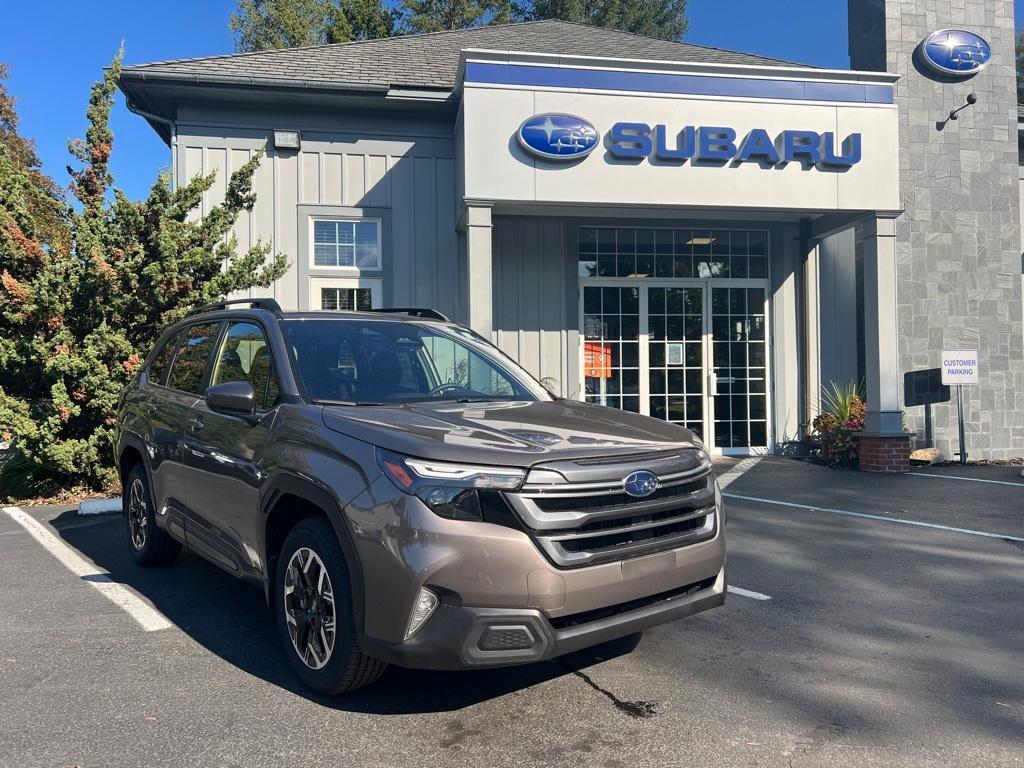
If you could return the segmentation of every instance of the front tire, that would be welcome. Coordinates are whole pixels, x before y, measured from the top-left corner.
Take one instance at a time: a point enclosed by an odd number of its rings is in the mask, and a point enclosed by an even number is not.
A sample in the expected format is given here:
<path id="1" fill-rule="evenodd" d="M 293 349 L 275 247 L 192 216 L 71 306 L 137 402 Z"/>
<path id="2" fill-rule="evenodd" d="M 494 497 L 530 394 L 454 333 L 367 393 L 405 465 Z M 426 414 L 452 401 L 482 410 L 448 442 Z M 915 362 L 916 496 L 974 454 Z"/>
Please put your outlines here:
<path id="1" fill-rule="evenodd" d="M 328 695 L 347 693 L 372 684 L 380 677 L 387 665 L 382 661 L 362 654 L 358 644 L 348 569 L 334 531 L 326 517 L 303 519 L 289 532 L 278 557 L 274 587 L 274 604 L 281 644 L 292 668 L 304 685 L 317 692 Z"/>
<path id="2" fill-rule="evenodd" d="M 135 562 L 144 566 L 156 566 L 169 564 L 175 559 L 180 550 L 180 544 L 156 525 L 154 507 L 150 493 L 146 471 L 141 464 L 136 464 L 129 473 L 125 482 L 122 500 L 129 549 Z"/>

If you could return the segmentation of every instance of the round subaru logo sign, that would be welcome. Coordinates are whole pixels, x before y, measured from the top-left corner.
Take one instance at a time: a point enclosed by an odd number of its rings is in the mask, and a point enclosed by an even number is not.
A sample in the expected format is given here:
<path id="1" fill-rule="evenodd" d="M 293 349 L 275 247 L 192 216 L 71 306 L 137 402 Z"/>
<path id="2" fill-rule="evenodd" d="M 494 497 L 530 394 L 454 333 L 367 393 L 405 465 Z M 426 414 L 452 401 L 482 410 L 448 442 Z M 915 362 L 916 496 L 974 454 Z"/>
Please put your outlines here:
<path id="1" fill-rule="evenodd" d="M 651 495 L 657 489 L 659 482 L 657 476 L 650 472 L 645 470 L 641 470 L 632 473 L 625 478 L 624 483 L 624 489 L 627 494 L 634 497 L 645 497 Z"/>
<path id="2" fill-rule="evenodd" d="M 551 113 L 533 116 L 522 123 L 517 134 L 520 145 L 530 154 L 548 160 L 565 161 L 578 160 L 589 154 L 598 145 L 599 135 L 594 126 L 585 120 L 571 115 Z"/>
<path id="3" fill-rule="evenodd" d="M 934 32 L 922 42 L 920 50 L 923 61 L 931 68 L 940 74 L 958 76 L 967 76 L 978 72 L 989 63 L 992 53 L 989 43 L 977 34 L 962 30 L 948 29 Z"/>

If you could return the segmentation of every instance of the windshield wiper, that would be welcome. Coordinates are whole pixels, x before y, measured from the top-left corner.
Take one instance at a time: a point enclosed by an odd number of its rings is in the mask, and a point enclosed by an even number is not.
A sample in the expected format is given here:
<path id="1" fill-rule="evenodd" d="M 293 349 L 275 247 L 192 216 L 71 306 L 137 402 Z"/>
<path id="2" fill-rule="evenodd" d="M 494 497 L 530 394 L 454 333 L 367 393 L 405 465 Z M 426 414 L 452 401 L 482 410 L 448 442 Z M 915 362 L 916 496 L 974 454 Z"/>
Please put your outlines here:
<path id="1" fill-rule="evenodd" d="M 393 403 L 365 401 L 335 400 L 331 399 L 312 399 L 311 403 L 333 406 L 344 406 L 348 407 L 400 405 L 402 403 Z"/>

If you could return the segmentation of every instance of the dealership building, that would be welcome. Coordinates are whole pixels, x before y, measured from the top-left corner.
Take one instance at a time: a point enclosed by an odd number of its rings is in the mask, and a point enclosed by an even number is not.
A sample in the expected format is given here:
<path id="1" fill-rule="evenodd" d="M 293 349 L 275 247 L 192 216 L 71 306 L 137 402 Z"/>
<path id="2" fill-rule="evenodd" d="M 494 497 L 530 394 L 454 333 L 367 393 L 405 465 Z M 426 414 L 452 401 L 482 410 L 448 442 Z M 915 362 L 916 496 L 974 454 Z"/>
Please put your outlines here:
<path id="1" fill-rule="evenodd" d="M 292 268 L 271 289 L 285 309 L 431 307 L 485 335 L 558 393 L 677 422 L 697 432 L 714 452 L 738 455 L 796 451 L 819 407 L 821 388 L 835 382 L 863 382 L 869 404 L 861 450 L 866 468 L 894 469 L 912 437 L 952 458 L 958 450 L 956 397 L 938 381 L 944 350 L 976 351 L 979 381 L 963 388 L 967 451 L 973 460 L 1024 455 L 1024 340 L 1013 3 L 1008 0 L 849 0 L 850 70 L 831 70 L 551 20 L 342 44 L 126 66 L 119 82 L 131 107 L 171 145 L 175 183 L 216 170 L 204 209 L 223 195 L 226 177 L 260 150 L 267 152 L 255 176 L 256 207 L 236 225 L 240 249 L 259 240 L 288 255 Z"/>

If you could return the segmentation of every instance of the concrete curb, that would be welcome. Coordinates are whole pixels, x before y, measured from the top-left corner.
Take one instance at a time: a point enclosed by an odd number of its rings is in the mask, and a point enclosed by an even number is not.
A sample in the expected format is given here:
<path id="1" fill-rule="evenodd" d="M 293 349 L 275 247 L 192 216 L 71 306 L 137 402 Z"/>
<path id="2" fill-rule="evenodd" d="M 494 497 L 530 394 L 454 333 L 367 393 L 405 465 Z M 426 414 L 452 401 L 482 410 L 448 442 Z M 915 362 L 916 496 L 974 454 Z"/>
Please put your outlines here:
<path id="1" fill-rule="evenodd" d="M 80 502 L 78 509 L 78 515 L 85 516 L 119 513 L 122 511 L 122 503 L 120 497 L 104 499 L 91 499 Z"/>

